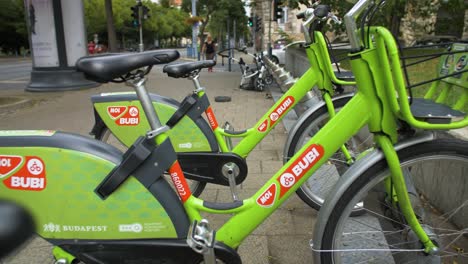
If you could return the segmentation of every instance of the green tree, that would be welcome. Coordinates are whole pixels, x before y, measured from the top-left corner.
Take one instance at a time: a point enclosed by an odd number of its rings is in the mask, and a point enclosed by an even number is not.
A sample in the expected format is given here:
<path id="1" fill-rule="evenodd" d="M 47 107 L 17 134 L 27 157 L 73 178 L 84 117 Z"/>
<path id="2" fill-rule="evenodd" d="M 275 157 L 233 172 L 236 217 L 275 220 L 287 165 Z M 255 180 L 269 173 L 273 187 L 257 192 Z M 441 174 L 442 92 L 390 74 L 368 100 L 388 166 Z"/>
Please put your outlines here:
<path id="1" fill-rule="evenodd" d="M 105 0 L 105 7 L 107 22 L 108 39 L 108 43 L 109 51 L 113 52 L 117 51 L 117 44 L 115 28 L 114 23 L 113 13 L 112 4 L 112 0 Z"/>
<path id="2" fill-rule="evenodd" d="M 436 6 L 432 6 L 432 0 L 393 0 L 391 1 L 386 1 L 385 3 L 374 16 L 373 20 L 373 24 L 386 26 L 391 31 L 393 35 L 397 37 L 399 34 L 401 21 L 405 13 L 405 10 L 408 5 L 423 7 L 416 10 L 422 17 L 434 14 Z M 334 13 L 341 18 L 349 11 L 352 5 L 346 1 L 340 0 L 321 0 L 320 4 L 326 4 L 331 6 Z M 311 1 L 303 0 L 288 0 L 287 3 L 290 8 L 298 8 L 300 3 L 309 6 L 310 6 Z M 340 26 L 335 28 L 342 31 L 344 30 L 344 23 Z M 448 2 L 458 2 L 462 0 L 451 0 Z"/>
<path id="3" fill-rule="evenodd" d="M 25 19 L 24 8 L 24 2 L 21 0 L 2 0 L 0 3 L 0 35 L 2 36 L 0 39 L 0 47 L 4 51 L 19 54 L 22 47 L 29 48 L 29 43 L 27 27 Z"/>
<path id="4" fill-rule="evenodd" d="M 248 19 L 245 13 L 244 3 L 240 0 L 220 0 L 218 4 L 218 10 L 213 13 L 211 22 L 208 26 L 208 30 L 213 33 L 218 34 L 218 37 L 222 37 L 220 33 L 226 31 L 227 25 L 227 20 L 229 20 L 231 35 L 234 28 L 234 20 L 236 23 L 236 36 L 239 38 L 249 31 L 247 25 L 247 21 Z"/>
<path id="5" fill-rule="evenodd" d="M 198 0 L 196 5 L 197 11 L 196 9 L 197 15 L 197 16 L 201 17 L 201 24 L 199 30 L 200 43 L 204 43 L 205 42 L 205 38 L 204 33 L 206 28 L 210 21 L 212 14 L 217 10 L 219 10 L 219 3 L 223 1 L 217 0 Z M 182 10 L 192 13 L 192 6 L 191 4 L 192 0 L 183 0 L 182 5 Z"/>
<path id="6" fill-rule="evenodd" d="M 155 39 L 171 42 L 177 41 L 179 39 L 190 35 L 190 26 L 185 23 L 189 15 L 185 12 L 169 6 L 169 1 L 162 1 L 160 5 L 149 0 L 143 0 L 142 3 L 150 9 L 149 18 L 143 21 L 143 38 L 145 42 L 145 46 L 148 47 L 152 45 Z M 113 20 L 116 33 L 122 45 L 126 43 L 133 45 L 139 44 L 139 28 L 135 26 L 131 13 L 131 7 L 136 4 L 135 0 L 112 0 Z M 103 0 L 84 0 L 85 6 L 86 27 L 88 34 L 88 38 L 92 39 L 92 35 L 96 33 L 104 40 L 102 42 L 107 41 L 107 36 L 108 28 L 106 25 L 105 5 Z"/>
<path id="7" fill-rule="evenodd" d="M 247 20 L 242 0 L 199 0 L 197 3 L 197 16 L 201 17 L 201 23 L 199 31 L 200 43 L 205 43 L 205 30 L 209 29 L 213 33 L 223 32 L 227 25 L 228 18 L 232 27 L 233 21 L 236 20 L 237 28 L 239 36 L 247 30 L 246 24 Z M 183 0 L 182 9 L 187 12 L 191 12 L 191 0 Z"/>

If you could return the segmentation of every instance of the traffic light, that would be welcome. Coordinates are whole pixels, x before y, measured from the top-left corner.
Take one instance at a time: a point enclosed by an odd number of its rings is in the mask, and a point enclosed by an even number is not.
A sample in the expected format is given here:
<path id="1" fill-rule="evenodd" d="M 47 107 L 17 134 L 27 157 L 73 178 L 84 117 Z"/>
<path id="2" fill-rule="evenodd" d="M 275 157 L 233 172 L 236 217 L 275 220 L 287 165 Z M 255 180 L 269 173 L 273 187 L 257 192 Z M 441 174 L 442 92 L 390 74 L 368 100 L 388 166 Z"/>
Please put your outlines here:
<path id="1" fill-rule="evenodd" d="M 273 21 L 275 21 L 282 18 L 283 16 L 283 10 L 284 0 L 272 0 L 274 1 L 273 5 Z"/>
<path id="2" fill-rule="evenodd" d="M 248 25 L 249 27 L 253 27 L 253 21 L 252 17 L 249 17 L 248 20 Z"/>
<path id="3" fill-rule="evenodd" d="M 149 12 L 150 10 L 148 7 L 143 5 L 142 8 L 143 17 L 141 18 L 145 19 L 148 19 L 150 16 Z"/>
<path id="4" fill-rule="evenodd" d="M 258 16 L 255 17 L 256 21 L 256 26 L 255 24 L 256 28 L 255 27 L 256 32 L 257 32 L 261 31 L 262 27 L 262 18 L 261 18 Z"/>
<path id="5" fill-rule="evenodd" d="M 135 27 L 139 26 L 139 6 L 137 5 L 130 7 L 131 11 L 132 9 L 132 13 L 131 15 L 133 18 L 133 24 Z"/>

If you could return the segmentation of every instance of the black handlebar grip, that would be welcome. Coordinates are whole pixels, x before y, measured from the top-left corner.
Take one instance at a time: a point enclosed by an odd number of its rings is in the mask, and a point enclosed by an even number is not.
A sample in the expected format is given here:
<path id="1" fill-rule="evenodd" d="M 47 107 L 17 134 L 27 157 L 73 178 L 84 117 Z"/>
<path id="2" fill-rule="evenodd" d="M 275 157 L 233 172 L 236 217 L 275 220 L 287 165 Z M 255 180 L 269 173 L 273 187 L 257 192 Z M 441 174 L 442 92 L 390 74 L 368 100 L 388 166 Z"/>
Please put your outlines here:
<path id="1" fill-rule="evenodd" d="M 331 12 L 331 8 L 327 5 L 319 5 L 315 8 L 314 13 L 314 15 L 320 18 L 324 18 L 325 17 Z"/>

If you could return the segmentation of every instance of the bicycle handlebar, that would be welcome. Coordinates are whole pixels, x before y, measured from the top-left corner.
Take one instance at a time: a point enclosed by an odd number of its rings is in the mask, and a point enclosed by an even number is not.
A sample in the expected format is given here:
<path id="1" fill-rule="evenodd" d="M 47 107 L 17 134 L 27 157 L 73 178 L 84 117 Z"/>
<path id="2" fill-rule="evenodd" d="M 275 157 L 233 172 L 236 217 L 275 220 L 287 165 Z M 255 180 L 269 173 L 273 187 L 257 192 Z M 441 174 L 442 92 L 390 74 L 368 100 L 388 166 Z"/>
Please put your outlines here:
<path id="1" fill-rule="evenodd" d="M 344 16 L 344 20 L 346 25 L 347 34 L 350 41 L 351 46 L 352 50 L 359 50 L 361 49 L 361 45 L 359 43 L 359 38 L 357 30 L 356 20 L 357 18 L 371 2 L 370 0 L 359 0 L 359 2 L 354 5 L 350 11 Z"/>

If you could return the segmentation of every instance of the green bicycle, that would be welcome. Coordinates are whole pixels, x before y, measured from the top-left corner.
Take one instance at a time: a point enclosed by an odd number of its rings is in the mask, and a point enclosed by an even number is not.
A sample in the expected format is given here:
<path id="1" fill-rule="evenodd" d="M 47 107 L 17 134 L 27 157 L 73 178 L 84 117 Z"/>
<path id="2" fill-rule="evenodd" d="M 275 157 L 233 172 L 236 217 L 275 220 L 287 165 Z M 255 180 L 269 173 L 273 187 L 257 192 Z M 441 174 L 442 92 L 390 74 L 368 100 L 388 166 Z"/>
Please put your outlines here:
<path id="1" fill-rule="evenodd" d="M 375 104 L 367 108 L 373 113 L 364 115 L 380 149 L 356 162 L 331 191 L 334 195 L 326 201 L 319 214 L 312 244 L 316 263 L 468 263 L 466 251 L 468 247 L 466 215 L 468 211 L 467 179 L 468 173 L 467 157 L 468 145 L 466 141 L 443 139 L 433 139 L 408 146 L 408 141 L 392 146 L 397 140 L 397 127 L 404 125 L 414 129 L 431 130 L 445 130 L 467 126 L 467 116 L 462 111 L 466 105 L 468 94 L 464 64 L 446 66 L 438 80 L 450 79 L 443 84 L 436 81 L 424 99 L 412 98 L 407 94 L 397 46 L 390 32 L 383 27 L 367 27 L 368 22 L 384 2 L 360 0 L 345 17 L 347 31 L 354 49 L 350 55 L 352 68 L 360 91 L 349 104 L 349 108 L 363 98 L 363 104 Z M 451 108 L 445 104 L 448 94 L 457 86 L 463 90 Z M 460 63 L 468 56 L 465 48 L 452 51 Z M 358 201 L 362 206 L 365 214 L 357 217 L 352 214 Z M 361 27 L 358 32 L 355 19 L 363 12 Z M 379 100 L 365 102 L 369 91 Z M 440 89 L 440 95 L 433 94 L 436 89 Z M 436 96 L 435 102 L 427 99 Z M 341 111 L 347 111 L 348 105 Z"/>
<path id="2" fill-rule="evenodd" d="M 163 71 L 173 78 L 186 78 L 192 81 L 195 88 L 193 93 L 185 98 L 180 105 L 175 100 L 154 94 L 149 95 L 162 121 L 172 128 L 169 134 L 172 143 L 178 154 L 182 168 L 190 183 L 190 188 L 195 196 L 201 195 L 207 183 L 229 186 L 233 199 L 238 200 L 236 185 L 241 184 L 247 177 L 247 167 L 244 162 L 226 159 L 220 163 L 219 159 L 220 155 L 233 155 L 244 159 L 301 99 L 315 86 L 321 90 L 323 101 L 310 108 L 302 115 L 289 134 L 284 149 L 285 162 L 296 153 L 313 134 L 311 128 L 320 125 L 348 102 L 353 94 L 341 94 L 336 88 L 342 86 L 350 86 L 356 83 L 339 79 L 333 69 L 325 40 L 321 31 L 324 23 L 313 23 L 309 21 L 303 25 L 318 33 L 313 44 L 307 48 L 307 56 L 311 66 L 309 71 L 316 71 L 318 77 L 308 85 L 294 86 L 278 100 L 254 126 L 246 130 L 236 131 L 228 123 L 221 127 L 212 108 L 205 89 L 200 84 L 200 69 L 213 66 L 213 61 L 190 62 L 165 66 Z M 137 137 L 143 135 L 149 129 L 147 119 L 141 110 L 141 106 L 134 93 L 106 94 L 92 96 L 96 121 L 92 133 L 96 139 L 118 146 L 123 145 L 122 149 L 130 147 Z M 354 137 L 334 155 L 326 167 L 312 176 L 310 182 L 321 182 L 321 184 L 304 184 L 297 192 L 300 198 L 310 206 L 318 210 L 329 191 L 339 177 L 354 161 L 362 151 L 371 147 L 372 141 L 369 133 L 364 128 L 358 137 Z M 132 117 L 129 112 L 132 108 L 136 112 L 133 125 L 130 121 Z M 235 146 L 231 143 L 233 138 L 241 139 Z M 202 118 L 203 112 L 208 120 Z M 331 16 L 323 19 L 335 18 Z M 202 154 L 204 159 L 200 160 Z"/>
<path id="3" fill-rule="evenodd" d="M 428 176 L 434 179 L 441 179 L 448 173 L 427 167 L 436 160 L 437 167 L 454 169 L 450 177 L 465 177 L 468 166 L 468 143 L 464 141 L 434 139 L 432 133 L 415 134 L 397 143 L 397 120 L 406 121 L 410 127 L 439 130 L 464 127 L 468 125 L 468 117 L 464 114 L 456 121 L 447 118 L 435 124 L 415 119 L 411 113 L 402 78 L 395 41 L 387 29 L 378 27 L 372 28 L 369 34 L 376 42 L 360 41 L 356 32 L 355 16 L 369 5 L 369 1 L 362 0 L 348 13 L 346 23 L 354 48 L 365 47 L 352 53 L 352 65 L 358 86 L 358 92 L 341 110 L 250 198 L 229 203 L 214 203 L 202 200 L 192 195 L 167 133 L 169 127 L 161 124 L 144 84 L 146 71 L 139 71 L 133 75 L 127 75 L 127 83 L 134 87 L 151 127 L 145 137 L 140 137 L 124 155 L 109 145 L 80 136 L 53 131 L 2 131 L 0 138 L 0 153 L 10 169 L 1 173 L 4 185 L 0 185 L 0 198 L 12 200 L 29 210 L 37 222 L 38 234 L 56 246 L 53 254 L 62 264 L 80 260 L 86 263 L 139 263 L 152 262 L 181 263 L 216 263 L 217 259 L 225 263 L 241 263 L 240 257 L 235 250 L 249 234 L 280 206 L 350 138 L 367 124 L 379 147 L 358 160 L 344 175 L 320 212 L 312 248 L 317 253 L 317 261 L 325 263 L 354 261 L 353 256 L 341 256 L 351 251 L 356 255 L 373 255 L 378 248 L 365 248 L 360 252 L 353 243 L 342 236 L 358 234 L 361 241 L 377 241 L 380 246 L 389 244 L 387 252 L 395 252 L 389 260 L 372 256 L 363 262 L 397 262 L 397 257 L 407 255 L 422 261 L 435 259 L 444 256 L 466 260 L 459 239 L 464 239 L 465 227 L 445 225 L 454 221 L 462 208 L 458 201 L 447 200 L 456 207 L 442 214 L 444 225 L 433 227 L 423 217 L 424 207 L 416 206 L 418 199 L 410 199 L 408 195 L 420 191 L 417 180 Z M 90 78 L 104 82 L 109 82 L 127 72 L 143 67 L 175 60 L 179 55 L 173 51 L 152 51 L 143 53 L 82 58 L 76 66 Z M 371 230 L 360 232 L 342 221 L 357 219 L 343 217 L 342 213 L 350 213 L 360 201 L 366 210 L 371 206 L 380 207 L 378 196 L 382 196 L 392 210 L 381 220 L 402 220 L 394 227 L 405 226 L 401 232 Z M 231 215 L 229 219 L 214 233 L 200 213 Z M 329 6 L 318 6 L 306 13 L 306 21 L 311 22 L 322 20 L 329 12 Z M 321 78 L 316 71 L 308 70 L 294 86 L 309 86 Z M 435 192 L 425 192 L 424 200 L 417 193 L 422 205 L 439 195 Z M 177 195 L 162 176 L 165 171 L 169 173 Z M 363 200 L 361 194 L 370 194 L 372 190 L 382 190 L 374 197 Z M 376 185 L 375 179 L 381 178 L 384 183 Z M 395 87 L 391 79 L 400 78 Z M 461 188 L 466 187 L 466 181 L 460 181 Z M 399 241 L 387 239 L 386 234 Z M 417 163 L 420 167 L 408 166 Z"/>

